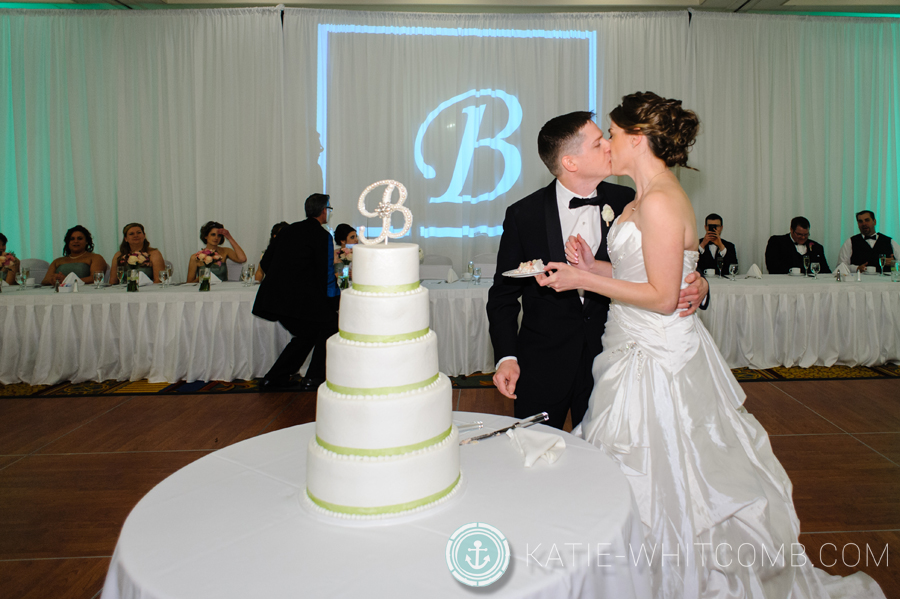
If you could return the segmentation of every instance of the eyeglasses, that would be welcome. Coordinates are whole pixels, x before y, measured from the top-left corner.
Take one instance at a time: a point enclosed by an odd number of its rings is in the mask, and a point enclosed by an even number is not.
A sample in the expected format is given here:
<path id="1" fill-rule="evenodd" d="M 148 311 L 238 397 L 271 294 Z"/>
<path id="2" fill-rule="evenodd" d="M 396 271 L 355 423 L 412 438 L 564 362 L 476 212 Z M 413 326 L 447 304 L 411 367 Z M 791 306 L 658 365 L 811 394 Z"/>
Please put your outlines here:
<path id="1" fill-rule="evenodd" d="M 334 209 L 334 208 L 330 206 L 326 206 L 325 210 L 333 211 Z"/>

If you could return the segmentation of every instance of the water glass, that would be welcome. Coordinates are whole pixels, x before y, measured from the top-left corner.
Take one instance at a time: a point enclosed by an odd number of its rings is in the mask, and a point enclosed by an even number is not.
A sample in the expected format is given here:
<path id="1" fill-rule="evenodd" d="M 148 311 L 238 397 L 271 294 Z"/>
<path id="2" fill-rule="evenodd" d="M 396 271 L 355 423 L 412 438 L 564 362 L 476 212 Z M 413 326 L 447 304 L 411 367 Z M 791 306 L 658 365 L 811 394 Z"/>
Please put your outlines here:
<path id="1" fill-rule="evenodd" d="M 731 280 L 734 281 L 737 273 L 738 273 L 738 264 L 736 263 L 732 263 L 734 264 L 729 265 L 729 272 Z"/>
<path id="2" fill-rule="evenodd" d="M 102 283 L 105 273 L 101 272 L 94 272 L 93 277 L 94 285 L 95 289 L 99 289 Z"/>
<path id="3" fill-rule="evenodd" d="M 817 262 L 812 262 L 809 266 L 810 270 L 814 275 L 814 279 L 817 279 L 817 276 L 820 271 L 820 264 Z"/>
<path id="4" fill-rule="evenodd" d="M 810 267 L 810 258 L 808 254 L 808 253 L 803 256 L 802 262 L 803 260 L 804 274 L 808 276 Z"/>
<path id="5" fill-rule="evenodd" d="M 159 271 L 159 278 L 162 288 L 168 288 L 169 276 L 168 269 L 165 268 Z"/>
<path id="6" fill-rule="evenodd" d="M 119 285 L 123 285 L 127 282 L 124 280 L 125 271 L 125 267 L 123 266 L 118 266 L 117 269 L 117 277 L 118 283 Z"/>
<path id="7" fill-rule="evenodd" d="M 473 276 L 474 284 L 476 285 L 480 285 L 480 282 L 482 274 L 482 269 L 479 267 L 475 267 L 473 271 Z"/>
<path id="8" fill-rule="evenodd" d="M 896 262 L 890 273 L 892 283 L 893 282 L 900 282 L 900 264 L 897 263 Z"/>
<path id="9" fill-rule="evenodd" d="M 241 274 L 241 279 L 243 286 L 247 287 L 251 285 L 252 281 L 252 272 L 251 265 L 246 265 L 242 267 Z"/>
<path id="10" fill-rule="evenodd" d="M 888 255 L 884 254 L 880 254 L 878 258 L 878 262 L 881 270 L 881 273 L 886 275 L 887 274 L 884 269 L 885 263 L 886 263 L 888 259 Z"/>
<path id="11" fill-rule="evenodd" d="M 24 290 L 26 288 L 26 284 L 28 275 L 26 269 L 21 269 L 16 275 L 16 280 L 18 284 L 18 291 Z"/>

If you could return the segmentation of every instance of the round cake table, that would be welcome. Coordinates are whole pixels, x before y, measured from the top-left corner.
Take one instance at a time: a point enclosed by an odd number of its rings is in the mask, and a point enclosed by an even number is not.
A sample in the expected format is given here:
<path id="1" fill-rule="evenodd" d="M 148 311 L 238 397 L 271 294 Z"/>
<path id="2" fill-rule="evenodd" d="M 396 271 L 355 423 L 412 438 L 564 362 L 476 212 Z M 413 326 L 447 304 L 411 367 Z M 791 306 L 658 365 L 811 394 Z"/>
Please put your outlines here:
<path id="1" fill-rule="evenodd" d="M 562 432 L 568 448 L 554 465 L 541 459 L 530 469 L 505 435 L 461 446 L 462 491 L 431 511 L 376 523 L 342 525 L 303 506 L 307 444 L 316 429 L 312 423 L 262 435 L 228 447 L 197 460 L 160 483 L 137 504 L 123 526 L 102 593 L 102 599 L 194 599 L 332 597 L 436 598 L 486 594 L 497 597 L 587 597 L 643 598 L 650 595 L 648 570 L 639 556 L 643 531 L 627 480 L 610 458 L 589 444 Z M 506 574 L 490 587 L 475 589 L 454 580 L 444 558 L 448 540 L 457 528 L 476 521 L 496 527 L 508 540 L 512 556 Z M 457 411 L 453 420 L 459 424 L 483 419 L 486 432 L 513 423 L 513 418 Z M 559 433 L 542 425 L 532 429 Z M 461 434 L 469 438 L 482 431 Z"/>

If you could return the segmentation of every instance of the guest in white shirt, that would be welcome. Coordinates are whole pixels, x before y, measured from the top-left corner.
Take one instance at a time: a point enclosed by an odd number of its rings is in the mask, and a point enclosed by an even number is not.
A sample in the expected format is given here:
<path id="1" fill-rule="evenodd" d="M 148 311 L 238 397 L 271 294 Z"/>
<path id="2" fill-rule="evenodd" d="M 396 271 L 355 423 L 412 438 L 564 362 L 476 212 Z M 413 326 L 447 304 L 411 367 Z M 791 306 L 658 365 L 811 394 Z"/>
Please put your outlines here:
<path id="1" fill-rule="evenodd" d="M 900 254 L 900 245 L 890 237 L 876 232 L 876 221 L 874 213 L 870 210 L 863 210 L 856 214 L 858 228 L 860 233 L 847 239 L 841 248 L 839 256 L 839 262 L 848 265 L 852 272 L 859 271 L 865 272 L 870 268 L 874 268 L 878 273 L 882 271 L 878 256 L 884 255 L 889 256 L 884 265 L 888 270 L 894 267 L 896 257 Z"/>

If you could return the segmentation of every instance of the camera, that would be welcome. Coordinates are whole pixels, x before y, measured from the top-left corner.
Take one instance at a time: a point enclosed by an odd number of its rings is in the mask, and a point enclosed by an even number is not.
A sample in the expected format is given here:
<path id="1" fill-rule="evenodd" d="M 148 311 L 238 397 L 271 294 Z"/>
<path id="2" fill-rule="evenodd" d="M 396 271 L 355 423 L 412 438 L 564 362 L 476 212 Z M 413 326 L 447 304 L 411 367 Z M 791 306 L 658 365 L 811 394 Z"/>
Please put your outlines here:
<path id="1" fill-rule="evenodd" d="M 708 225 L 707 226 L 707 230 L 710 232 L 715 232 L 716 230 L 717 225 L 710 224 Z"/>

